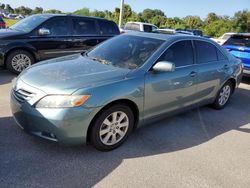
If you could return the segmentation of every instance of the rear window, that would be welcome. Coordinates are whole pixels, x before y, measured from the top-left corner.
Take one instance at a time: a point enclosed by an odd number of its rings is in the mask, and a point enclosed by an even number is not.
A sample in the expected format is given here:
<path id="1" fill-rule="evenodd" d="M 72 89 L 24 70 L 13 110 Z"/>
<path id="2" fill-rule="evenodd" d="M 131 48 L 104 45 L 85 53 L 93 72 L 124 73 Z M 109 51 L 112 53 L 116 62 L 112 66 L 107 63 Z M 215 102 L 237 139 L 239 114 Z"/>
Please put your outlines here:
<path id="1" fill-rule="evenodd" d="M 250 36 L 232 36 L 223 44 L 226 45 L 241 46 L 250 47 Z"/>
<path id="2" fill-rule="evenodd" d="M 99 21 L 100 30 L 102 33 L 103 34 L 109 34 L 113 35 L 115 34 L 119 34 L 119 30 L 117 26 L 114 22 L 106 21 Z"/>
<path id="3" fill-rule="evenodd" d="M 135 23 L 127 23 L 124 28 L 126 30 L 131 30 L 140 31 L 140 25 Z"/>
<path id="4" fill-rule="evenodd" d="M 203 63 L 208 63 L 210 62 L 217 61 L 217 48 L 213 45 L 207 42 L 203 41 L 195 41 L 196 51 L 197 55 L 197 59 L 198 63 L 202 64 Z"/>
<path id="5" fill-rule="evenodd" d="M 96 26 L 95 24 L 95 20 L 82 18 L 73 18 L 73 34 L 76 35 L 92 34 L 96 34 L 97 32 Z"/>
<path id="6" fill-rule="evenodd" d="M 150 25 L 143 25 L 144 32 L 152 32 L 153 31 L 153 27 Z M 154 28 L 154 30 L 155 30 L 155 29 Z"/>

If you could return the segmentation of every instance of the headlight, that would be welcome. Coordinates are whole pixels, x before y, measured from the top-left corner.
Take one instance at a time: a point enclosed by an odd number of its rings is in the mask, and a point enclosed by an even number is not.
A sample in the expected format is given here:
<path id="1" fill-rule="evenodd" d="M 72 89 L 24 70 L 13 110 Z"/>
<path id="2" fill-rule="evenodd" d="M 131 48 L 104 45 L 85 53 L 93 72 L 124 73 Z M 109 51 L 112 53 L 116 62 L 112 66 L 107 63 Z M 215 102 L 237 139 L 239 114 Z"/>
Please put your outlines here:
<path id="1" fill-rule="evenodd" d="M 76 107 L 80 106 L 86 102 L 90 96 L 91 95 L 80 95 L 76 96 L 70 95 L 50 95 L 43 98 L 36 104 L 36 108 L 63 108 Z"/>

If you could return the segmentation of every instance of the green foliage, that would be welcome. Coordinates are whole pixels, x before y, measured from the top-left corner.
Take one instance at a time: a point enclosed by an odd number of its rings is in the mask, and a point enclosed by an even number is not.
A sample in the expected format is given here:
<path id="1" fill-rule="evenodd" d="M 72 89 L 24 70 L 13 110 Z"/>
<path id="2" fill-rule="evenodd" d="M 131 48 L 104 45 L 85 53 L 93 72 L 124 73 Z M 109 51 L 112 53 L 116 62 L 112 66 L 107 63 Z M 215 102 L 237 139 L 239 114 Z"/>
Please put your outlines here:
<path id="1" fill-rule="evenodd" d="M 217 37 L 221 35 L 226 32 L 250 32 L 250 11 L 246 10 L 239 11 L 235 13 L 233 17 L 224 16 L 220 16 L 213 12 L 209 13 L 203 21 L 199 16 L 190 15 L 183 18 L 176 17 L 170 18 L 166 17 L 165 13 L 158 9 L 150 9 L 148 8 L 139 13 L 133 11 L 130 5 L 126 4 L 124 6 L 123 22 L 122 25 L 124 25 L 129 21 L 137 21 L 151 23 L 159 27 L 171 28 L 188 29 L 198 29 L 202 30 L 205 35 L 213 36 Z M 84 16 L 92 16 L 99 17 L 114 21 L 118 24 L 120 12 L 120 8 L 117 8 L 113 11 L 107 11 L 109 10 L 101 11 L 97 10 L 91 11 L 87 8 L 83 8 L 75 11 L 73 14 Z M 11 13 L 27 15 L 41 13 L 49 13 L 58 14 L 63 13 L 59 10 L 52 9 L 45 11 L 41 7 L 37 7 L 33 10 L 27 7 L 22 6 L 14 9 L 8 4 L 4 4 L 0 3 L 0 9 L 4 9 Z"/>
<path id="2" fill-rule="evenodd" d="M 77 9 L 74 13 L 73 11 L 73 14 L 83 16 L 90 16 L 90 10 L 87 8 L 83 8 L 78 10 Z"/>

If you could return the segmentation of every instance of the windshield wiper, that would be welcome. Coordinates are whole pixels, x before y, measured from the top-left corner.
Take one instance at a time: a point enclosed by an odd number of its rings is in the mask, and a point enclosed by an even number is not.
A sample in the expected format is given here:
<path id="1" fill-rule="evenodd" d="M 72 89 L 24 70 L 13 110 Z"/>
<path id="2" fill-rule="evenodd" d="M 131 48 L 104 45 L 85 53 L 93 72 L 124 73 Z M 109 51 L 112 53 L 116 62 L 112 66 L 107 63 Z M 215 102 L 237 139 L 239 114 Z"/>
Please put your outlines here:
<path id="1" fill-rule="evenodd" d="M 95 57 L 91 57 L 87 56 L 89 58 L 95 61 L 97 61 L 101 63 L 106 65 L 110 65 L 112 63 L 108 61 L 100 58 Z"/>

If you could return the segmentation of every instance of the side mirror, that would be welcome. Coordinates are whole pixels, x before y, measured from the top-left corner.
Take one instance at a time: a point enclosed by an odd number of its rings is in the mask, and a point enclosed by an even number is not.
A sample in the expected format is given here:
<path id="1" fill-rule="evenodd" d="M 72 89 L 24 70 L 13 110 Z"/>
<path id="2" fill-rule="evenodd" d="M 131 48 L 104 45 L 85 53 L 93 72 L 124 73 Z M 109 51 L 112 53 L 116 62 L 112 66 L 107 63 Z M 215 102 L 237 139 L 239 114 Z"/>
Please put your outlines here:
<path id="1" fill-rule="evenodd" d="M 41 28 L 38 30 L 38 34 L 42 36 L 49 35 L 50 35 L 50 30 L 45 28 Z"/>
<path id="2" fill-rule="evenodd" d="M 175 71 L 175 64 L 167 61 L 160 61 L 156 63 L 152 68 L 154 71 L 159 72 L 171 72 Z"/>

